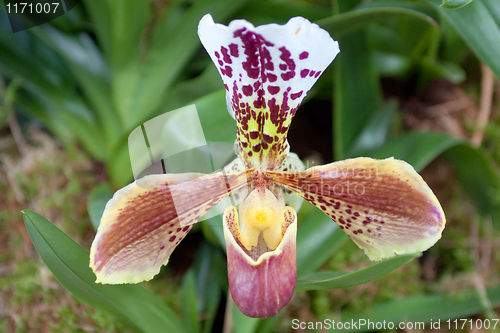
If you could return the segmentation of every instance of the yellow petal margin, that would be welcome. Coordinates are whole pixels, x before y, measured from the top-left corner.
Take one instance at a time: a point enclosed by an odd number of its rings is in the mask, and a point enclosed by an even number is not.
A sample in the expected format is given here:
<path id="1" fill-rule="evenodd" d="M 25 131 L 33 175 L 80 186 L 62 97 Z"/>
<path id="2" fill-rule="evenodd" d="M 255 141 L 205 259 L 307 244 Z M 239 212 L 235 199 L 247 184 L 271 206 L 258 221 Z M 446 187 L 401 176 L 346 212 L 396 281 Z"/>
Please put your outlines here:
<path id="1" fill-rule="evenodd" d="M 219 172 L 211 175 L 193 174 L 181 174 L 153 175 L 147 176 L 119 190 L 107 204 L 96 236 L 91 246 L 90 265 L 97 277 L 96 283 L 112 284 L 135 283 L 152 279 L 167 262 L 171 253 L 195 223 L 212 207 L 228 195 L 231 191 L 239 188 L 247 183 L 246 170 L 235 174 L 225 175 Z M 171 195 L 176 192 L 175 204 Z"/>
<path id="2" fill-rule="evenodd" d="M 284 186 L 300 195 L 323 211 L 344 230 L 357 245 L 364 250 L 371 260 L 380 260 L 400 254 L 413 253 L 426 250 L 436 243 L 440 238 L 445 225 L 445 216 L 440 204 L 432 191 L 418 173 L 406 162 L 391 158 L 379 160 L 364 157 L 341 161 L 322 166 L 314 167 L 302 172 L 265 172 L 269 179 Z"/>

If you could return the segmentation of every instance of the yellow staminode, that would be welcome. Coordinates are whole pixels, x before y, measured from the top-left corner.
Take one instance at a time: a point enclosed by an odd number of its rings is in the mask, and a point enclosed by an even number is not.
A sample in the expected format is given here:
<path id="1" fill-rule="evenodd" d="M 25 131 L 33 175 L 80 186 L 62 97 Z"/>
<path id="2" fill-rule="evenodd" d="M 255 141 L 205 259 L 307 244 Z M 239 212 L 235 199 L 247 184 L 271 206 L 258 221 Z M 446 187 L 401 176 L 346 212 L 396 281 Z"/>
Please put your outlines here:
<path id="1" fill-rule="evenodd" d="M 254 189 L 244 201 L 240 203 L 239 209 L 241 225 L 240 224 L 241 240 L 242 243 L 249 251 L 252 246 L 257 246 L 260 233 L 263 232 L 263 237 L 267 245 L 271 249 L 275 249 L 280 242 L 282 237 L 281 232 L 281 226 L 282 222 L 281 213 L 285 205 L 283 199 L 278 200 L 274 194 L 268 189 Z"/>

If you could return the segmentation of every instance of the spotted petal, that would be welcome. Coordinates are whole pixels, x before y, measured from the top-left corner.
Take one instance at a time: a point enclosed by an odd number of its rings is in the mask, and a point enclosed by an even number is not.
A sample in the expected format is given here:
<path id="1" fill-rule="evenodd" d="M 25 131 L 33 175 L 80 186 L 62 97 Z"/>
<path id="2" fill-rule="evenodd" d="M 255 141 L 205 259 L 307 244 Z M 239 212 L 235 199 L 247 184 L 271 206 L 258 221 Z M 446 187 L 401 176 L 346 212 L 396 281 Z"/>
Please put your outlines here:
<path id="1" fill-rule="evenodd" d="M 445 225 L 445 216 L 437 199 L 429 187 L 410 165 L 403 161 L 393 159 L 377 160 L 369 158 L 355 158 L 322 166 L 314 167 L 302 172 L 294 173 L 266 172 L 269 178 L 299 194 L 322 210 L 337 223 L 372 260 L 379 260 L 399 254 L 412 253 L 427 250 L 440 238 Z"/>
<path id="2" fill-rule="evenodd" d="M 199 23 L 198 32 L 201 41 L 221 74 L 227 93 L 228 110 L 237 122 L 237 140 L 240 150 L 240 157 L 244 160 L 248 167 L 259 166 L 272 170 L 279 168 L 285 157 L 288 150 L 286 135 L 293 117 L 300 103 L 321 74 L 339 52 L 338 45 L 325 30 L 301 17 L 291 18 L 286 25 L 269 24 L 256 27 L 244 20 L 234 20 L 227 26 L 215 24 L 211 16 L 206 14 Z"/>
<path id="3" fill-rule="evenodd" d="M 171 253 L 195 223 L 212 207 L 223 199 L 232 191 L 244 186 L 247 180 L 246 170 L 238 173 L 227 175 L 220 173 L 210 175 L 194 174 L 181 174 L 153 175 L 147 176 L 119 190 L 107 204 L 96 236 L 91 248 L 90 265 L 97 277 L 96 282 L 112 284 L 135 283 L 152 279 L 167 262 Z M 177 198 L 172 198 L 175 191 Z"/>

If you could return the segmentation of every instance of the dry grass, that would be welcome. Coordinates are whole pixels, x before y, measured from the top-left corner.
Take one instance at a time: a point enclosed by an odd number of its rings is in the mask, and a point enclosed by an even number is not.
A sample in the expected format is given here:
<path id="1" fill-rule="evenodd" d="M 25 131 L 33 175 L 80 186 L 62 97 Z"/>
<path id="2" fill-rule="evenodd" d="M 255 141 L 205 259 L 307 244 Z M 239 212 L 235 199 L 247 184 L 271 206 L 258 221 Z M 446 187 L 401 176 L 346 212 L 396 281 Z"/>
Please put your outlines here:
<path id="1" fill-rule="evenodd" d="M 86 210 L 86 202 L 89 191 L 97 182 L 93 163 L 77 150 L 63 150 L 54 139 L 39 130 L 32 128 L 27 136 L 21 153 L 12 136 L 7 131 L 0 137 L 0 332 L 56 332 L 60 331 L 89 332 L 115 331 L 119 327 L 103 315 L 74 299 L 55 279 L 52 274 L 40 259 L 33 246 L 22 220 L 21 209 L 31 209 L 43 215 L 63 230 L 84 247 L 88 248 L 93 236 Z"/>

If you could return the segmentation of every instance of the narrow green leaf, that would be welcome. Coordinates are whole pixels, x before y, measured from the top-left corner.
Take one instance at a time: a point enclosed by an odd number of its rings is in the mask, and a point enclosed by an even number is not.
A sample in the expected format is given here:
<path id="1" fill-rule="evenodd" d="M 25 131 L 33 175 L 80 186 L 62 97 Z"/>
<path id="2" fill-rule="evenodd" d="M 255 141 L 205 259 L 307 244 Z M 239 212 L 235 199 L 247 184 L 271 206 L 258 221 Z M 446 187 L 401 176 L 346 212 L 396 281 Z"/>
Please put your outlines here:
<path id="1" fill-rule="evenodd" d="M 299 212 L 299 221 L 296 244 L 297 268 L 297 273 L 299 277 L 310 273 L 316 270 L 330 258 L 344 243 L 348 238 L 347 234 L 343 231 L 325 214 L 320 210 L 304 201 L 303 206 Z M 306 209 L 309 213 L 305 219 L 300 219 Z"/>
<path id="2" fill-rule="evenodd" d="M 379 80 L 370 49 L 367 43 L 366 36 L 364 31 L 358 31 L 344 35 L 339 40 L 339 44 L 341 48 L 341 52 L 335 62 L 336 70 L 334 80 L 335 86 L 334 133 L 335 157 L 339 160 L 345 158 L 348 151 L 374 111 L 379 110 L 382 104 L 382 95 Z"/>
<path id="3" fill-rule="evenodd" d="M 257 328 L 257 332 L 262 333 L 272 333 L 276 331 L 277 324 L 278 322 L 281 318 L 283 311 L 281 311 L 277 316 L 260 320 L 259 324 Z"/>
<path id="4" fill-rule="evenodd" d="M 111 13 L 111 9 L 107 1 L 102 1 L 84 0 L 83 3 L 88 14 L 95 34 L 99 42 L 100 47 L 102 48 L 106 58 L 111 60 L 112 46 L 112 23 L 110 19 Z"/>
<path id="5" fill-rule="evenodd" d="M 115 148 L 107 159 L 106 162 L 106 168 L 110 176 L 112 185 L 116 188 L 122 187 L 133 181 L 134 179 L 130 158 L 127 140 L 128 136 L 125 136 Z"/>
<path id="6" fill-rule="evenodd" d="M 370 152 L 380 147 L 384 143 L 397 108 L 397 104 L 394 102 L 386 104 L 379 110 L 373 113 L 360 134 L 358 136 L 348 152 L 346 157 L 366 156 Z"/>
<path id="7" fill-rule="evenodd" d="M 10 33 L 0 34 L 0 70 L 8 77 L 22 79 L 24 87 L 30 95 L 31 100 L 27 102 L 29 111 L 33 114 L 38 114 L 38 119 L 45 121 L 45 125 L 56 133 L 60 134 L 65 144 L 69 144 L 71 139 L 77 138 L 88 152 L 98 159 L 103 159 L 106 155 L 106 149 L 103 149 L 103 133 L 100 129 L 91 110 L 77 92 L 71 80 L 67 75 L 67 68 L 59 56 L 39 39 L 26 32 L 20 32 L 19 35 Z M 23 104 L 25 100 L 19 99 L 19 103 Z M 35 26 L 34 31 L 41 29 Z M 24 36 L 24 40 L 17 37 Z"/>
<path id="8" fill-rule="evenodd" d="M 121 127 L 120 120 L 114 109 L 111 101 L 110 76 L 110 71 L 108 65 L 105 61 L 101 52 L 89 36 L 83 33 L 77 36 L 64 34 L 49 26 L 45 29 L 35 29 L 34 33 L 57 51 L 71 70 L 77 83 L 82 90 L 104 130 L 104 134 L 108 146 L 113 146 L 121 133 Z"/>
<path id="9" fill-rule="evenodd" d="M 224 88 L 193 101 L 197 109 L 207 142 L 234 142 L 236 135 L 236 121 L 231 117 L 227 111 L 226 100 L 225 96 L 226 92 Z"/>
<path id="10" fill-rule="evenodd" d="M 421 170 L 435 158 L 447 149 L 462 141 L 446 134 L 434 132 L 410 132 L 389 139 L 378 149 L 368 154 L 369 157 L 382 159 L 392 157 L 406 161 L 414 167 L 417 171 Z"/>
<path id="11" fill-rule="evenodd" d="M 210 12 L 216 22 L 223 22 L 228 19 L 249 0 L 224 0 L 215 2 L 203 0 L 194 2 L 170 32 L 166 35 L 162 30 L 153 29 L 151 36 L 151 41 L 148 53 L 148 62 L 144 64 L 140 83 L 136 88 L 133 103 L 128 111 L 128 122 L 132 127 L 148 119 L 157 111 L 165 91 L 170 88 L 181 71 L 188 63 L 193 55 L 201 46 L 197 34 L 198 23 L 202 16 Z M 164 19 L 161 17 L 157 26 L 160 29 L 164 26 L 160 22 Z"/>
<path id="12" fill-rule="evenodd" d="M 232 328 L 231 333 L 256 333 L 257 329 L 260 319 L 258 318 L 251 318 L 244 315 L 237 307 L 234 302 L 231 302 L 232 307 Z"/>
<path id="13" fill-rule="evenodd" d="M 500 53 L 500 2 L 497 0 L 490 0 L 474 1 L 465 7 L 454 10 L 446 10 L 439 7 L 441 0 L 426 0 L 430 3 L 433 4 L 437 11 L 452 25 L 482 62 L 489 66 L 498 78 L 500 77 L 500 63 L 497 58 Z"/>
<path id="14" fill-rule="evenodd" d="M 393 19 L 406 19 L 411 18 L 425 21 L 437 29 L 438 27 L 436 21 L 422 10 L 418 10 L 411 8 L 398 7 L 394 6 L 376 7 L 377 3 L 376 1 L 373 7 L 363 6 L 357 9 L 319 20 L 316 23 L 328 31 L 329 31 L 333 38 L 337 39 L 346 34 L 365 27 L 371 23 L 382 22 Z M 340 44 L 341 50 L 342 53 L 342 44 Z M 403 3 L 403 5 L 408 5 L 407 3 Z"/>
<path id="15" fill-rule="evenodd" d="M 139 332 L 149 332 L 154 333 L 164 331 L 183 332 L 184 330 L 179 320 L 170 309 L 150 292 L 139 285 L 107 285 L 95 284 L 95 276 L 89 266 L 89 253 L 41 215 L 25 209 L 23 217 L 26 227 L 36 249 L 48 267 L 61 284 L 77 298 L 95 308 L 106 312 L 123 321 L 133 330 Z"/>
<path id="16" fill-rule="evenodd" d="M 187 105 L 195 105 L 196 107 L 203 131 L 207 142 L 234 142 L 236 135 L 236 121 L 228 114 L 226 103 L 226 92 L 224 88 L 222 88 L 202 96 L 196 99 L 189 101 Z M 172 104 L 168 104 L 166 107 L 161 109 L 162 112 L 168 112 L 173 110 L 177 107 L 182 107 L 186 105 Z M 220 79 L 218 77 L 216 82 L 220 83 Z"/>
<path id="17" fill-rule="evenodd" d="M 479 294 L 475 291 L 457 293 L 453 295 L 427 295 L 405 298 L 390 302 L 374 304 L 365 311 L 348 312 L 342 313 L 342 321 L 353 321 L 357 323 L 361 322 L 366 324 L 349 330 L 347 332 L 373 332 L 373 327 L 368 327 L 367 322 L 391 322 L 397 325 L 401 322 L 416 322 L 434 323 L 434 329 L 440 329 L 446 331 L 459 331 L 463 322 L 458 321 L 460 324 L 455 325 L 454 321 L 447 322 L 447 319 L 464 318 L 484 311 Z M 500 306 L 500 285 L 487 290 L 487 295 L 493 307 Z M 493 328 L 494 322 L 490 322 L 490 328 Z M 498 324 L 495 331 L 498 330 Z"/>
<path id="18" fill-rule="evenodd" d="M 284 24 L 292 17 L 301 16 L 306 18 L 311 21 L 317 21 L 330 15 L 329 11 L 323 6 L 309 2 L 295 1 L 277 1 L 255 0 L 246 6 L 238 13 L 237 17 L 241 17 L 251 22 L 255 27 L 262 24 L 275 23 Z"/>
<path id="19" fill-rule="evenodd" d="M 195 280 L 195 289 L 197 305 L 197 310 L 199 314 L 200 318 L 204 318 L 203 323 L 203 332 L 208 333 L 212 332 L 215 318 L 220 304 L 223 292 L 226 292 L 228 287 L 227 282 L 227 266 L 226 259 L 219 249 L 211 245 L 207 242 L 203 241 L 198 250 L 192 267 L 194 272 Z"/>
<path id="20" fill-rule="evenodd" d="M 222 214 L 217 216 L 213 217 L 201 222 L 201 226 L 204 236 L 211 244 L 222 247 L 225 250 L 225 243 L 222 224 Z"/>
<path id="21" fill-rule="evenodd" d="M 70 85 L 68 77 L 65 77 L 64 69 L 58 63 L 61 59 L 53 58 L 53 54 L 47 55 L 51 50 L 48 52 L 41 52 L 40 56 L 36 56 L 35 48 L 43 48 L 44 45 L 31 36 L 28 32 L 21 32 L 14 34 L 1 29 L 0 34 L 0 69 L 5 76 L 12 77 L 17 77 L 22 79 L 29 89 L 47 92 L 52 94 L 61 93 L 67 90 Z M 27 47 L 26 43 L 29 43 Z"/>
<path id="22" fill-rule="evenodd" d="M 95 230 L 96 230 L 100 223 L 100 220 L 104 211 L 107 202 L 112 198 L 113 194 L 110 185 L 106 183 L 102 183 L 93 188 L 90 193 L 88 198 L 87 205 L 87 210 L 93 226 Z"/>
<path id="23" fill-rule="evenodd" d="M 201 74 L 194 78 L 189 80 L 185 80 L 171 87 L 162 98 L 161 107 L 161 111 L 167 112 L 173 110 L 192 104 L 196 100 L 202 98 L 207 95 L 221 90 L 221 84 L 220 75 L 215 66 L 210 63 Z M 215 109 L 211 112 L 218 112 L 219 110 Z"/>
<path id="24" fill-rule="evenodd" d="M 456 176 L 461 185 L 472 200 L 480 213 L 490 215 L 496 227 L 500 227 L 500 175 L 499 170 L 494 168 L 494 163 L 482 148 L 476 148 L 464 143 L 452 147 L 445 151 L 443 156 L 448 163 L 452 166 L 455 171 Z"/>
<path id="25" fill-rule="evenodd" d="M 356 270 L 352 272 L 342 272 L 322 271 L 313 273 L 298 279 L 296 287 L 296 291 L 307 290 L 319 290 L 350 287 L 366 283 L 377 279 L 384 276 L 407 263 L 411 261 L 415 258 L 421 256 L 421 253 L 417 253 L 398 256 L 374 263 L 364 268 Z"/>
<path id="26" fill-rule="evenodd" d="M 471 0 L 442 0 L 442 4 L 440 6 L 441 8 L 450 9 L 457 9 L 463 7 L 473 1 Z"/>
<path id="27" fill-rule="evenodd" d="M 183 300 L 182 304 L 183 316 L 183 322 L 185 323 L 186 331 L 193 333 L 198 333 L 201 331 L 199 318 L 197 310 L 197 297 L 195 287 L 195 281 L 194 272 L 191 270 L 185 274 L 183 278 L 183 282 L 181 292 L 181 296 Z"/>

